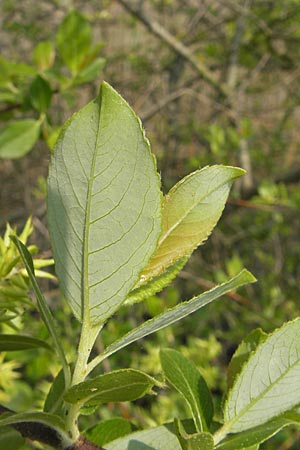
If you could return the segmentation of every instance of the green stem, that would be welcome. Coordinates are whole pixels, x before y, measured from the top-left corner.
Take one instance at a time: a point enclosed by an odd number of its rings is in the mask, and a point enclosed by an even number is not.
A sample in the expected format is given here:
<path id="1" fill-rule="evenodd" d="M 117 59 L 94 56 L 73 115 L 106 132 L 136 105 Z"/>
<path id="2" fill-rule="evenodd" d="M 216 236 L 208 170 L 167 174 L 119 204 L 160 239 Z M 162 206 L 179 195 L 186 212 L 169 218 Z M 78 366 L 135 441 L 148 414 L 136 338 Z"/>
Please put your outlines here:
<path id="1" fill-rule="evenodd" d="M 215 446 L 220 442 L 226 437 L 230 430 L 229 424 L 227 424 L 229 423 L 225 424 L 215 432 L 213 436 L 214 440 L 214 446 Z"/>
<path id="2" fill-rule="evenodd" d="M 72 386 L 76 385 L 84 381 L 88 373 L 87 366 L 88 368 L 88 361 L 92 348 L 99 333 L 102 327 L 98 325 L 94 326 L 90 324 L 89 320 L 84 320 L 82 326 L 81 334 L 78 348 L 77 357 L 72 378 L 71 385 Z M 77 423 L 80 409 L 82 405 L 80 404 L 70 405 L 68 409 L 67 414 L 66 426 L 73 440 L 76 441 L 80 435 Z"/>

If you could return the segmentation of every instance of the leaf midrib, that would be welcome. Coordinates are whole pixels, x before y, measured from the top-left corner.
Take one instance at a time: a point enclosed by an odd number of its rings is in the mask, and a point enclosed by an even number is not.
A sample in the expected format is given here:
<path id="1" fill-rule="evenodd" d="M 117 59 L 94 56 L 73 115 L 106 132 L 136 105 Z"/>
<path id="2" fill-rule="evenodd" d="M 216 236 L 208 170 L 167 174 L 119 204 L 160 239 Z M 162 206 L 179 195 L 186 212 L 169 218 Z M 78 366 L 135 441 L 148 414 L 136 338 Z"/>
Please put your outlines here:
<path id="1" fill-rule="evenodd" d="M 261 399 L 270 391 L 272 390 L 274 386 L 280 382 L 283 378 L 287 376 L 288 372 L 294 368 L 298 363 L 299 366 L 300 362 L 300 356 L 297 361 L 288 367 L 288 370 L 287 370 L 281 375 L 271 384 L 254 399 L 255 401 L 250 403 L 244 408 L 240 411 L 240 413 L 230 420 L 227 424 L 230 427 L 236 423 L 237 423 L 239 419 L 249 411 L 257 404 L 258 404 Z M 273 415 L 276 416 L 277 414 Z"/>
<path id="2" fill-rule="evenodd" d="M 211 191 L 207 192 L 201 197 L 196 201 L 194 202 L 190 208 L 188 208 L 184 215 L 180 217 L 180 218 L 173 226 L 169 228 L 165 234 L 163 234 L 159 240 L 158 245 L 158 250 L 160 249 L 159 248 L 168 237 L 175 229 L 181 225 L 181 224 L 196 206 L 198 206 L 202 201 L 204 199 L 220 188 L 222 186 L 229 182 L 231 180 L 227 180 L 226 183 L 221 183 L 213 189 Z"/>
<path id="3" fill-rule="evenodd" d="M 83 304 L 82 318 L 83 322 L 90 323 L 90 307 L 88 271 L 89 246 L 90 220 L 91 207 L 92 195 L 92 189 L 94 181 L 95 165 L 97 154 L 100 126 L 101 114 L 102 100 L 102 96 L 100 92 L 99 102 L 97 102 L 98 110 L 98 121 L 97 132 L 90 171 L 90 175 L 88 180 L 87 199 L 87 204 L 84 221 L 83 244 L 83 259 L 82 282 L 82 306 Z"/>

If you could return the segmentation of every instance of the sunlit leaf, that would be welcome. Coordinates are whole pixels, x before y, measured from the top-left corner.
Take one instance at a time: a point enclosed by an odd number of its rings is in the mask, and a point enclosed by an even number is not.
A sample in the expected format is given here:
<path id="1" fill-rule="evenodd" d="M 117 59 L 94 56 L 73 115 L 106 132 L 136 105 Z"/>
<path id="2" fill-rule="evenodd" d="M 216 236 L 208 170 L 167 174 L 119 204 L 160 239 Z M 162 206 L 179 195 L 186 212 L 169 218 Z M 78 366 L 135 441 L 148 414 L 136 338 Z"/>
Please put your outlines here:
<path id="1" fill-rule="evenodd" d="M 206 167 L 198 171 L 191 173 L 174 186 L 166 196 L 164 202 L 162 212 L 162 233 L 158 242 L 158 246 L 149 263 L 142 273 L 139 281 L 137 287 L 145 283 L 150 279 L 157 276 L 162 273 L 172 264 L 182 258 L 191 254 L 195 248 L 208 238 L 220 217 L 223 210 L 233 181 L 245 173 L 245 171 L 239 168 L 223 166 L 214 166 L 212 167 Z"/>
<path id="2" fill-rule="evenodd" d="M 225 403 L 224 411 L 225 427 L 232 432 L 240 432 L 262 424 L 300 404 L 299 376 L 300 366 L 300 317 L 293 321 L 285 324 L 270 335 L 256 349 L 246 363 L 237 377 Z"/>
<path id="3" fill-rule="evenodd" d="M 102 403 L 113 402 L 132 401 L 142 397 L 151 390 L 153 386 L 159 384 L 158 381 L 143 372 L 133 369 L 121 369 L 104 374 L 92 379 L 83 382 L 70 388 L 64 396 L 64 399 L 70 403 L 85 403 L 89 405 L 96 405 Z"/>
<path id="4" fill-rule="evenodd" d="M 128 293 L 135 284 L 142 269 L 147 263 L 155 248 L 160 231 L 160 211 L 161 205 L 160 182 L 156 169 L 155 161 L 138 119 L 132 110 L 119 94 L 106 83 L 102 83 L 99 97 L 81 110 L 68 121 L 57 143 L 49 174 L 48 205 L 48 221 L 57 273 L 62 290 L 74 313 L 79 320 L 89 320 L 94 324 L 103 323 L 123 303 Z"/>

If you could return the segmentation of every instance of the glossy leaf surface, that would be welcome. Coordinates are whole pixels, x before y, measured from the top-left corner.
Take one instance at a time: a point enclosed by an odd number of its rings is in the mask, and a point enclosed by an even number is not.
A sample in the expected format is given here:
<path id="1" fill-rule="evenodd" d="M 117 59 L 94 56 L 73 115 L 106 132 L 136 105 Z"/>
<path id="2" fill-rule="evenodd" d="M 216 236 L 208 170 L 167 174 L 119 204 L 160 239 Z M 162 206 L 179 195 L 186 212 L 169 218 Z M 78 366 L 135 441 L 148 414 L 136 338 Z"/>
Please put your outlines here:
<path id="1" fill-rule="evenodd" d="M 63 292 L 77 318 L 90 320 L 92 324 L 102 323 L 120 306 L 138 279 L 140 272 L 147 263 L 156 246 L 160 230 L 160 213 L 161 205 L 160 182 L 154 159 L 138 118 L 122 97 L 107 84 L 102 82 L 99 97 L 81 110 L 68 121 L 57 143 L 49 174 L 48 201 L 48 220 L 57 272 Z"/>
<path id="2" fill-rule="evenodd" d="M 90 406 L 102 403 L 113 402 L 133 401 L 143 396 L 150 391 L 153 386 L 159 384 L 156 380 L 143 372 L 133 369 L 122 369 L 103 374 L 96 378 L 88 380 L 72 387 L 68 390 L 64 396 L 64 399 L 70 403 L 85 403 Z"/>

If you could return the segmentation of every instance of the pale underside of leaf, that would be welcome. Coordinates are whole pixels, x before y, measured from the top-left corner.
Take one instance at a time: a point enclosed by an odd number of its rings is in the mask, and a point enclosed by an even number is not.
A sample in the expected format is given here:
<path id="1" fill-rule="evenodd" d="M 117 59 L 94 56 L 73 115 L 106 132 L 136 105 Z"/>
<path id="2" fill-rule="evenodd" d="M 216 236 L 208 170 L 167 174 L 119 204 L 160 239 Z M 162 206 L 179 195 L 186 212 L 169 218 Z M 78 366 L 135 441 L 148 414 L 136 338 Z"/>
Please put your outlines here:
<path id="1" fill-rule="evenodd" d="M 300 367 L 300 318 L 286 324 L 268 337 L 257 349 L 245 365 L 228 395 L 224 410 L 225 424 L 231 432 L 239 432 L 264 423 L 284 412 L 291 409 L 300 403 L 299 379 Z"/>
<path id="2" fill-rule="evenodd" d="M 156 246 L 160 230 L 160 211 L 161 205 L 160 182 L 156 169 L 155 161 L 138 119 L 125 101 L 107 83 L 102 83 L 99 98 L 89 104 L 70 119 L 58 141 L 49 174 L 48 219 L 57 274 L 64 294 L 78 319 L 89 318 L 93 324 L 103 322 L 118 308 L 138 279 L 140 272 L 147 263 Z"/>
<path id="3" fill-rule="evenodd" d="M 150 279 L 157 276 L 162 273 L 171 265 L 176 261 L 191 254 L 193 250 L 207 239 L 220 217 L 224 208 L 233 180 L 245 173 L 242 169 L 225 166 L 214 166 L 210 167 L 206 167 L 187 176 L 174 186 L 167 195 L 164 200 L 162 215 L 162 231 L 156 251 L 152 256 L 148 265 L 143 271 L 137 287 L 145 283 Z"/>

